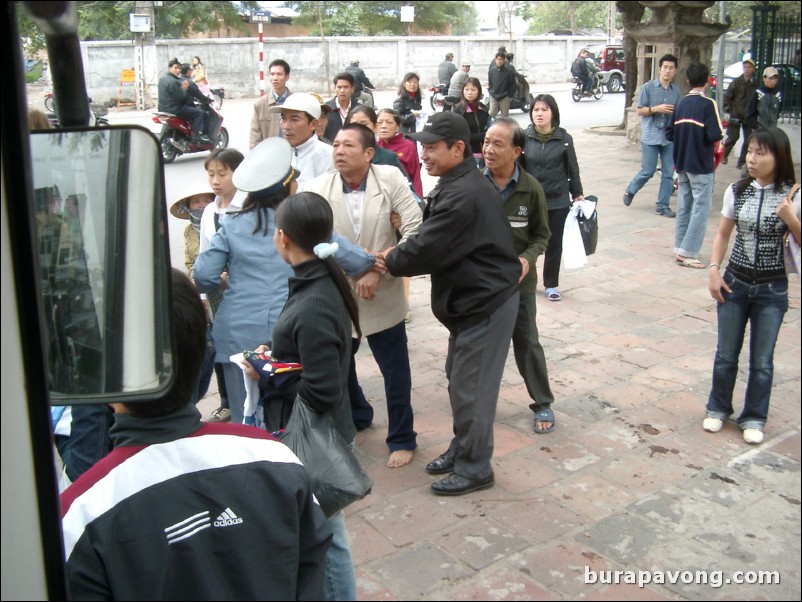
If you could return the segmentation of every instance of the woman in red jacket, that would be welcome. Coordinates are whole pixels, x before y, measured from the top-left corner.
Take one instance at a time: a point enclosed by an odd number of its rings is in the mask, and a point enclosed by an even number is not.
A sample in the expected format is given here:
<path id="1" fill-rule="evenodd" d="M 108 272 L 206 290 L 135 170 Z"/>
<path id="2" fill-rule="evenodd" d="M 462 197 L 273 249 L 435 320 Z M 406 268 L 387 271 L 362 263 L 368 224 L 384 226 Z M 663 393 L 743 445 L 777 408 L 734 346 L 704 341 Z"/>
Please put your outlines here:
<path id="1" fill-rule="evenodd" d="M 397 110 L 385 108 L 378 112 L 376 128 L 379 146 L 395 153 L 412 181 L 414 190 L 419 197 L 423 198 L 420 160 L 418 155 L 416 143 L 406 138 L 400 131 L 401 120 Z"/>

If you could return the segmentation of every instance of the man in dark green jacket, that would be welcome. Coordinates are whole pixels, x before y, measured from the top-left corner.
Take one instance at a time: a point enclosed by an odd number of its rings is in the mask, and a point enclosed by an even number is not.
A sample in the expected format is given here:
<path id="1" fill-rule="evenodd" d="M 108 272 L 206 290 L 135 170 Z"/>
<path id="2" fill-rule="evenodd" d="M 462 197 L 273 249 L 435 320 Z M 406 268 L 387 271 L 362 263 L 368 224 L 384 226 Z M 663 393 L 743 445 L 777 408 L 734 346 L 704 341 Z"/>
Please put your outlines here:
<path id="1" fill-rule="evenodd" d="M 545 250 L 551 234 L 548 224 L 546 197 L 542 185 L 517 164 L 525 143 L 525 132 L 512 118 L 498 118 L 487 132 L 483 146 L 483 155 L 487 167 L 483 172 L 499 193 L 501 202 L 510 223 L 514 239 L 514 245 L 522 267 L 519 309 L 512 338 L 513 348 L 517 366 L 533 402 L 529 406 L 534 412 L 534 431 L 541 434 L 550 432 L 554 429 L 555 421 L 551 407 L 554 397 L 550 388 L 544 350 L 540 343 L 536 320 L 536 287 L 537 281 L 536 260 Z"/>

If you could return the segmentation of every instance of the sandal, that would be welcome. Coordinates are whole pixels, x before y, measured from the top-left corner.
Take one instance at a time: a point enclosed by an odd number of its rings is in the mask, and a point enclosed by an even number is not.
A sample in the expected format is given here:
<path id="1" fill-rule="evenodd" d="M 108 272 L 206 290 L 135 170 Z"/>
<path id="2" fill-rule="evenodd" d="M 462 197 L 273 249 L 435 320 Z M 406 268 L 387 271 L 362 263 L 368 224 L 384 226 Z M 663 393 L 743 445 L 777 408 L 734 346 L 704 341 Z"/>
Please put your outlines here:
<path id="1" fill-rule="evenodd" d="M 556 425 L 556 423 L 553 411 L 550 407 L 547 407 L 535 412 L 533 428 L 534 432 L 538 434 L 546 434 L 552 432 Z M 544 428 L 538 428 L 538 422 L 550 422 L 552 426 Z"/>
<path id="2" fill-rule="evenodd" d="M 548 288 L 544 291 L 547 297 L 550 301 L 556 302 L 561 300 L 561 295 L 556 288 Z"/>
<path id="3" fill-rule="evenodd" d="M 686 267 L 694 269 L 703 269 L 707 266 L 696 258 L 688 258 L 677 256 L 675 261 L 681 266 Z"/>

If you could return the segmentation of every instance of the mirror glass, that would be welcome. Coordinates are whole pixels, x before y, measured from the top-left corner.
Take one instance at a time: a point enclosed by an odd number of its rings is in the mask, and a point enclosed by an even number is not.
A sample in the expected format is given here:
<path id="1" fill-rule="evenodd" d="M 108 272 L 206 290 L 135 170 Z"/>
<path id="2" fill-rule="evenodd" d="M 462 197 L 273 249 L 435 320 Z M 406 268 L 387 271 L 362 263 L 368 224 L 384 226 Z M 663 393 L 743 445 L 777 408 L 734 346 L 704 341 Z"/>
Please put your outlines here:
<path id="1" fill-rule="evenodd" d="M 41 285 L 47 334 L 47 361 L 52 401 L 58 404 L 94 403 L 152 398 L 169 386 L 172 376 L 170 323 L 170 274 L 163 178 L 160 166 L 158 142 L 147 130 L 136 128 L 95 128 L 83 130 L 50 130 L 31 133 L 33 183 Z"/>

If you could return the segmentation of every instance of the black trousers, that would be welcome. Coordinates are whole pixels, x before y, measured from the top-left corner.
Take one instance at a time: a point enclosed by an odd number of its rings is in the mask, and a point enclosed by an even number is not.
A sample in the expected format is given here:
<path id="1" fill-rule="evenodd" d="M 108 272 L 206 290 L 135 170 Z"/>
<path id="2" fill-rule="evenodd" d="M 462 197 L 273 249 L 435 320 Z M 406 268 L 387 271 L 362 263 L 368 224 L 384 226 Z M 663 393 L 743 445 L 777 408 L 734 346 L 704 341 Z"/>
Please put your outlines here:
<path id="1" fill-rule="evenodd" d="M 543 282 L 544 288 L 557 288 L 559 284 L 559 276 L 562 252 L 562 245 L 564 225 L 568 214 L 570 210 L 569 207 L 565 207 L 548 211 L 548 219 L 549 227 L 552 233 L 544 255 L 543 276 Z"/>

